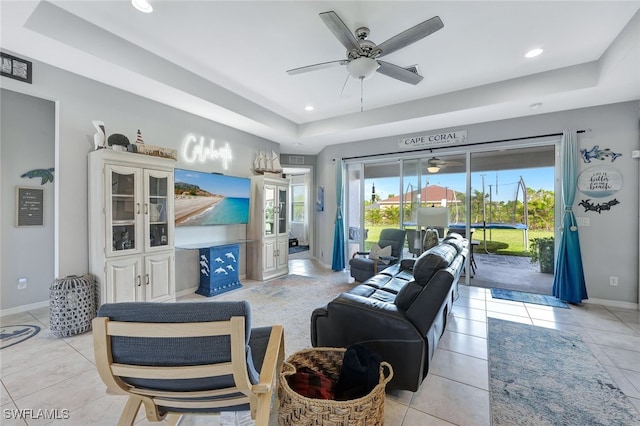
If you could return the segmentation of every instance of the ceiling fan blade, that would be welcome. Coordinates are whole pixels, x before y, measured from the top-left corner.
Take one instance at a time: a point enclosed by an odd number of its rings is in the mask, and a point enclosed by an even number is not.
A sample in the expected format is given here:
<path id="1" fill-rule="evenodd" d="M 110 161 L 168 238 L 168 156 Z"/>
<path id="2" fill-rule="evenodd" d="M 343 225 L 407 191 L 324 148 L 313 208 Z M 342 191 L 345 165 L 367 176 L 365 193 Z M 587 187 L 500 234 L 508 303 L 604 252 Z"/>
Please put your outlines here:
<path id="1" fill-rule="evenodd" d="M 355 36 L 346 25 L 334 11 L 329 11 L 318 14 L 326 25 L 336 37 L 346 48 L 349 51 L 354 49 L 361 52 L 360 46 Z"/>
<path id="2" fill-rule="evenodd" d="M 377 60 L 380 66 L 376 71 L 380 73 L 404 82 L 410 84 L 417 85 L 424 78 L 418 74 L 396 65 L 383 61 Z"/>
<path id="3" fill-rule="evenodd" d="M 443 28 L 445 26 L 438 15 L 400 33 L 377 46 L 381 51 L 379 58 L 409 45 Z"/>
<path id="4" fill-rule="evenodd" d="M 285 71 L 290 75 L 294 75 L 303 73 L 331 67 L 338 65 L 346 65 L 348 62 L 348 60 L 339 60 L 335 61 L 332 61 L 320 63 L 302 67 L 292 69 Z"/>

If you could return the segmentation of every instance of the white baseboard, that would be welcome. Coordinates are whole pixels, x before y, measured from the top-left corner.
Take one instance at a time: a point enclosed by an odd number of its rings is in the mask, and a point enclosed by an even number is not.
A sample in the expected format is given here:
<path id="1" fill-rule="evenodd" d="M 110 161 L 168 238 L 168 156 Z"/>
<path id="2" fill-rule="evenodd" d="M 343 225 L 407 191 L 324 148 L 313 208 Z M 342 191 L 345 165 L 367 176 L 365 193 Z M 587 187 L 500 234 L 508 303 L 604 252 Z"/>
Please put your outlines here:
<path id="1" fill-rule="evenodd" d="M 47 307 L 49 307 L 49 300 L 38 302 L 30 304 L 18 306 L 6 309 L 0 310 L 0 317 L 2 317 L 17 314 Z"/>
<path id="2" fill-rule="evenodd" d="M 182 290 L 176 293 L 176 299 L 180 297 L 191 295 L 200 287 L 194 287 L 188 289 Z"/>
<path id="3" fill-rule="evenodd" d="M 619 308 L 628 309 L 638 310 L 639 306 L 638 303 L 634 303 L 628 302 L 618 301 L 603 299 L 596 299 L 590 298 L 583 301 L 583 303 L 588 304 L 597 304 L 606 306 Z"/>

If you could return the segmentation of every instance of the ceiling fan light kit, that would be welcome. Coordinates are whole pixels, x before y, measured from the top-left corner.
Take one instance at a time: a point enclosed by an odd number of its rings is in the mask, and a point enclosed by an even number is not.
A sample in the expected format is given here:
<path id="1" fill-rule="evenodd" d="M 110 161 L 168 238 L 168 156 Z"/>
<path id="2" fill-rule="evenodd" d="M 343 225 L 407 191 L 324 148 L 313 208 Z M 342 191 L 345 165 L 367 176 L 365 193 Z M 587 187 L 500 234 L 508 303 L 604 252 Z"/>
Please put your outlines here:
<path id="1" fill-rule="evenodd" d="M 371 58 L 365 57 L 361 57 L 351 61 L 347 65 L 347 69 L 352 78 L 359 79 L 367 79 L 371 78 L 380 66 L 378 62 Z"/>
<path id="2" fill-rule="evenodd" d="M 441 167 L 435 166 L 430 166 L 426 168 L 429 173 L 435 173 L 439 172 L 440 168 Z"/>

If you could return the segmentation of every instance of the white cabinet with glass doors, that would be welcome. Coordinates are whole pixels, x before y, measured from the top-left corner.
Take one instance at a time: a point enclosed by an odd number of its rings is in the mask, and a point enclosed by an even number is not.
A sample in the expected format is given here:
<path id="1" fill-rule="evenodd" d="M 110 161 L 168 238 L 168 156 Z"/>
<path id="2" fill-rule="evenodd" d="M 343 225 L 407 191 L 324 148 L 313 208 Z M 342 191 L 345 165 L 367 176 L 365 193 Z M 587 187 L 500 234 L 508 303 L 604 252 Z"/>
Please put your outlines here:
<path id="1" fill-rule="evenodd" d="M 249 279 L 264 280 L 278 276 L 288 274 L 288 252 L 289 230 L 288 205 L 288 193 L 289 185 L 286 179 L 258 176 L 252 177 L 251 214 L 247 230 L 248 238 L 247 275 Z"/>
<path id="2" fill-rule="evenodd" d="M 116 152 L 109 150 L 100 150 L 89 153 L 89 215 L 90 271 L 96 278 L 100 287 L 100 302 L 149 301 L 164 301 L 175 300 L 174 253 L 174 209 L 173 160 L 125 152 Z"/>

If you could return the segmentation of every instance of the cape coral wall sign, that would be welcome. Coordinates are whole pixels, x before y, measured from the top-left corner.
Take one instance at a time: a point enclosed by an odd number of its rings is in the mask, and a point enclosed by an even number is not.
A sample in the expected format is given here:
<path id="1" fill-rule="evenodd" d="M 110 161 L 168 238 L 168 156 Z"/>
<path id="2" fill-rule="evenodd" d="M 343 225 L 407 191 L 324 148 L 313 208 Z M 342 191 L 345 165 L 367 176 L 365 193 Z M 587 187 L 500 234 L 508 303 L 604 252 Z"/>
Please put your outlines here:
<path id="1" fill-rule="evenodd" d="M 444 145 L 450 145 L 464 143 L 467 139 L 467 130 L 458 130 L 456 131 L 444 132 L 435 134 L 425 135 L 418 135 L 400 139 L 398 141 L 398 146 L 401 148 L 413 148 Z"/>

